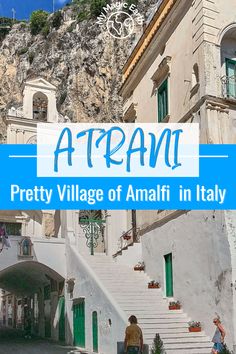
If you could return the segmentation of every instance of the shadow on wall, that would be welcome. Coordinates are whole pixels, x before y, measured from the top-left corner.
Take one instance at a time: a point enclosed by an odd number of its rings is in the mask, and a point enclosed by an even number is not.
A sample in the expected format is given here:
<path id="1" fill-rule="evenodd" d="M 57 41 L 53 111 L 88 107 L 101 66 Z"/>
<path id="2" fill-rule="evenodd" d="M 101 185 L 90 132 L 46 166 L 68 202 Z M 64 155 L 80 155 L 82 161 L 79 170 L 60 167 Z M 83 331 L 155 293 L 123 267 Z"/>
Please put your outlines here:
<path id="1" fill-rule="evenodd" d="M 124 348 L 124 342 L 117 342 L 117 354 L 123 354 L 125 353 Z M 149 352 L 149 346 L 146 344 L 144 344 L 144 347 L 143 354 L 148 354 Z"/>

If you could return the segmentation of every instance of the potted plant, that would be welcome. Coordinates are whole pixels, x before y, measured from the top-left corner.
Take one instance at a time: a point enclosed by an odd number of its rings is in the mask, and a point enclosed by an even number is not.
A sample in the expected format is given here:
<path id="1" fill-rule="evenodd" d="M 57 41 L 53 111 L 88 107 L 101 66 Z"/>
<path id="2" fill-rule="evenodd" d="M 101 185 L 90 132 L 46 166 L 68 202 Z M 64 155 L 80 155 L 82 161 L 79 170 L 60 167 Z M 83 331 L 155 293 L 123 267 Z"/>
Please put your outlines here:
<path id="1" fill-rule="evenodd" d="M 159 334 L 156 334 L 155 339 L 154 337 L 153 344 L 151 350 L 151 354 L 164 354 L 164 346 Z"/>
<path id="2" fill-rule="evenodd" d="M 137 271 L 144 271 L 145 269 L 145 263 L 143 262 L 139 262 L 134 266 L 134 270 Z"/>
<path id="3" fill-rule="evenodd" d="M 154 280 L 153 280 L 148 283 L 148 287 L 149 289 L 160 288 L 160 286 L 159 282 L 158 282 Z"/>
<path id="4" fill-rule="evenodd" d="M 122 236 L 124 240 L 128 240 L 127 241 L 131 239 L 131 235 L 125 234 Z"/>
<path id="5" fill-rule="evenodd" d="M 177 301 L 173 301 L 169 303 L 169 310 L 180 310 L 181 309 L 181 305 L 179 301 L 175 302 Z"/>
<path id="6" fill-rule="evenodd" d="M 187 324 L 189 324 L 189 332 L 201 332 L 201 323 L 196 321 L 191 321 Z"/>

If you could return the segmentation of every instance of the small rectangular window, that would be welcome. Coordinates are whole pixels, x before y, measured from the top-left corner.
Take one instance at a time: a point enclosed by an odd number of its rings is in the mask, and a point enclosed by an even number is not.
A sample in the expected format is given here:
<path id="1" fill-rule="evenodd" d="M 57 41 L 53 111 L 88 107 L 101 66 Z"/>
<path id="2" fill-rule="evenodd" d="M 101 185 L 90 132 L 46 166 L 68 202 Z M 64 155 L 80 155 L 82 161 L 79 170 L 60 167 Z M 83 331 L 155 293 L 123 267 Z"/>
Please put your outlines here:
<path id="1" fill-rule="evenodd" d="M 162 122 L 167 115 L 169 114 L 168 105 L 168 79 L 166 79 L 161 85 L 158 89 L 157 97 L 158 99 L 158 122 Z"/>

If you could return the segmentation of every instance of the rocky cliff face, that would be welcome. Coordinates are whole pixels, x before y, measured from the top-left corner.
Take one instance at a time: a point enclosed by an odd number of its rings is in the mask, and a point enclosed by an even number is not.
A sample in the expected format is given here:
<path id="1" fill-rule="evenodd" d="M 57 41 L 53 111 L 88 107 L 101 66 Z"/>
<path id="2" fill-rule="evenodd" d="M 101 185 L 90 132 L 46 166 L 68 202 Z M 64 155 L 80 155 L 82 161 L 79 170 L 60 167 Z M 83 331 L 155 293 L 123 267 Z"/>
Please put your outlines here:
<path id="1" fill-rule="evenodd" d="M 73 21 L 73 17 L 76 17 L 75 9 L 68 7 L 64 14 L 68 18 L 62 24 L 58 30 L 52 29 L 46 39 L 43 35 L 31 36 L 29 25 L 24 23 L 16 24 L 11 31 L 0 44 L 0 118 L 4 117 L 9 107 L 21 105 L 24 80 L 40 76 L 46 79 L 57 87 L 57 100 L 59 112 L 69 117 L 72 122 L 92 121 L 99 122 L 107 122 L 120 120 L 122 116 L 122 103 L 118 93 L 121 83 L 121 72 L 137 34 L 123 40 L 113 38 L 102 31 L 96 23 L 96 19 L 81 22 Z M 157 1 L 149 0 L 139 1 L 138 9 L 147 17 L 153 10 L 153 5 Z M 4 126 L 2 122 L 1 133 L 4 137 Z"/>

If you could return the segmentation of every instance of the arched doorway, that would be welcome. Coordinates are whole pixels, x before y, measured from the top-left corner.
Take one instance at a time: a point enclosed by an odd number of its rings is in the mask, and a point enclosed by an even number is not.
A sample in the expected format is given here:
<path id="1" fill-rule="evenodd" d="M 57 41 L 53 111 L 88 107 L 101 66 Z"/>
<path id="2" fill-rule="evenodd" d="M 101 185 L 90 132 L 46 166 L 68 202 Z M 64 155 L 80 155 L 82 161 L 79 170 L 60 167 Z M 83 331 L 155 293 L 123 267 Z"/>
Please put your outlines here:
<path id="1" fill-rule="evenodd" d="M 47 121 L 48 115 L 48 99 L 46 95 L 41 92 L 37 92 L 33 97 L 33 119 L 43 121 Z"/>
<path id="2" fill-rule="evenodd" d="M 7 298 L 13 298 L 12 303 L 14 303 L 14 312 L 11 314 L 6 314 L 6 324 L 9 318 L 18 328 L 23 330 L 27 327 L 30 334 L 40 335 L 42 337 L 51 338 L 57 340 L 61 333 L 61 341 L 64 340 L 63 335 L 63 323 L 64 317 L 58 316 L 58 310 L 62 310 L 60 314 L 64 314 L 65 308 L 63 299 L 64 295 L 64 278 L 54 270 L 41 263 L 29 260 L 31 261 L 22 261 L 0 271 L 0 288 L 4 290 Z M 24 254 L 24 248 L 27 255 L 31 248 L 30 240 L 25 237 L 22 251 Z"/>

